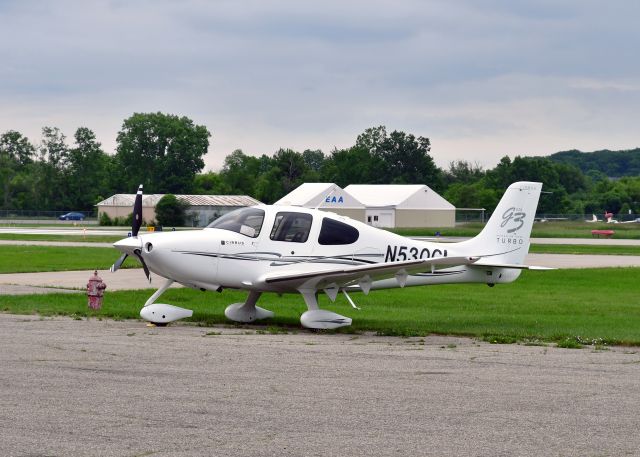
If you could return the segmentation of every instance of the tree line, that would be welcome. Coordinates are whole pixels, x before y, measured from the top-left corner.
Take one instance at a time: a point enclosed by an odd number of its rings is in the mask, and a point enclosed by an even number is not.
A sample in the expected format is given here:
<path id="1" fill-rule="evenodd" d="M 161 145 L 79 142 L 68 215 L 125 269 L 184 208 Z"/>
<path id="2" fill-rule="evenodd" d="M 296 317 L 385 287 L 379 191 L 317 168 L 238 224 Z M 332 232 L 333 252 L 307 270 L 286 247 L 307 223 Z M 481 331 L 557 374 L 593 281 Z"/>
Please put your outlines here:
<path id="1" fill-rule="evenodd" d="M 394 184 L 427 184 L 457 207 L 494 209 L 505 188 L 515 180 L 543 181 L 546 193 L 541 199 L 538 214 L 602 214 L 605 210 L 615 213 L 639 212 L 640 206 L 640 177 L 632 176 L 612 180 L 602 173 L 581 170 L 573 153 L 571 163 L 544 157 L 505 157 L 491 170 L 468 161 L 451 162 L 446 170 L 436 166 L 430 153 L 431 145 L 429 138 L 395 130 L 390 132 L 383 126 L 369 128 L 359 135 L 352 146 L 327 152 L 310 149 L 301 152 L 283 147 L 272 154 L 256 156 L 237 150 L 227 156 L 220 172 L 202 172 L 211 134 L 205 126 L 197 125 L 189 118 L 160 113 L 137 113 L 125 119 L 117 136 L 116 154 L 107 154 L 89 128 L 79 127 L 70 141 L 57 127 L 44 127 L 39 144 L 33 144 L 20 132 L 9 130 L 0 135 L 0 209 L 72 210 L 93 211 L 96 203 L 116 193 L 131 193 L 143 182 L 146 192 L 178 194 L 245 194 L 271 204 L 304 182 L 333 182 L 343 187 L 351 183 Z"/>
<path id="2" fill-rule="evenodd" d="M 586 174 L 597 179 L 603 176 L 610 177 L 640 176 L 640 147 L 635 149 L 615 151 L 607 150 L 603 150 L 591 152 L 582 152 L 578 150 L 563 151 L 552 154 L 549 158 L 556 162 L 561 162 L 571 164 L 581 169 Z"/>

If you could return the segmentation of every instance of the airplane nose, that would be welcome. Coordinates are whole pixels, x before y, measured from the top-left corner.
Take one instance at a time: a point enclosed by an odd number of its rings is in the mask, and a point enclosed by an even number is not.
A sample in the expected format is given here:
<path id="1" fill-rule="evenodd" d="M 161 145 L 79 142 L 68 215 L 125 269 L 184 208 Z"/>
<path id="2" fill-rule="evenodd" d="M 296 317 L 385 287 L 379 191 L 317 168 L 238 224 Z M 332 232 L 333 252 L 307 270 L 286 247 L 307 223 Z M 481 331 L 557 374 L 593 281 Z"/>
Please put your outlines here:
<path id="1" fill-rule="evenodd" d="M 141 238 L 135 237 L 130 237 L 119 240 L 112 245 L 122 252 L 129 254 L 133 254 L 134 249 L 140 249 L 142 245 L 142 241 Z"/>

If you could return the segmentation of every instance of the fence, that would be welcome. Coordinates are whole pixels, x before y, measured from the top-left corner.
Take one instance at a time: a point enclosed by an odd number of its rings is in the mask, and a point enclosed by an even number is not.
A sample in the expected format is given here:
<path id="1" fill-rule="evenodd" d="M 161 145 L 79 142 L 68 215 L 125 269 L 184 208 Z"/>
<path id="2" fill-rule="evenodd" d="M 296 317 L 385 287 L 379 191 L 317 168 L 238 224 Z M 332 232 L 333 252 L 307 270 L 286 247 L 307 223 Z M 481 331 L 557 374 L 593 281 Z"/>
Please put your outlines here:
<path id="1" fill-rule="evenodd" d="M 56 211 L 34 210 L 0 210 L 0 219 L 57 219 L 60 216 L 72 211 Z M 86 219 L 96 219 L 96 210 L 90 211 L 81 211 L 85 216 Z"/>
<path id="2" fill-rule="evenodd" d="M 484 209 L 468 208 L 456 208 L 456 224 L 462 224 L 475 222 L 484 223 L 490 218 L 492 213 Z M 559 222 L 563 221 L 580 222 L 593 222 L 593 214 L 563 214 L 537 213 L 535 217 L 535 221 L 540 222 Z M 635 213 L 625 214 L 619 213 L 612 215 L 612 222 L 636 222 L 640 223 L 640 214 Z M 607 220 L 603 214 L 596 214 L 596 221 L 607 223 Z"/>

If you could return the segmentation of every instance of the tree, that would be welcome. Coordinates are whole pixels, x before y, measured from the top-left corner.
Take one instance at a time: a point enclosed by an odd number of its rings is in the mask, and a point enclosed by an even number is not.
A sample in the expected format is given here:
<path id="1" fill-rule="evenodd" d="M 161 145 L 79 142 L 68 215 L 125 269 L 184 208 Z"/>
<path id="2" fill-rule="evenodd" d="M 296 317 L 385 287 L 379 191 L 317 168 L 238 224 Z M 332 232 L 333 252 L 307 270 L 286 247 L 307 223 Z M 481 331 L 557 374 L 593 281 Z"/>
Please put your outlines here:
<path id="1" fill-rule="evenodd" d="M 212 171 L 202 174 L 197 174 L 194 179 L 193 193 L 197 194 L 207 194 L 211 195 L 228 194 L 230 191 L 222 176 Z"/>
<path id="2" fill-rule="evenodd" d="M 325 161 L 321 173 L 322 180 L 326 182 L 333 182 L 344 188 L 350 184 L 379 183 L 373 176 L 378 174 L 375 169 L 379 166 L 382 167 L 382 163 L 377 159 L 372 158 L 371 154 L 363 147 L 354 146 L 344 149 L 335 149 Z"/>
<path id="3" fill-rule="evenodd" d="M 103 151 L 92 130 L 85 127 L 79 127 L 75 133 L 75 147 L 68 150 L 68 167 L 67 174 L 68 180 L 67 187 L 69 196 L 71 200 L 71 207 L 83 210 L 92 210 L 94 205 L 100 200 L 99 196 L 106 195 L 110 190 L 108 186 L 109 168 L 111 158 Z"/>
<path id="4" fill-rule="evenodd" d="M 69 149 L 66 143 L 66 136 L 56 127 L 44 127 L 42 130 L 42 139 L 39 149 L 40 159 L 35 170 L 37 174 L 35 197 L 36 204 L 39 209 L 58 210 L 65 210 L 70 208 L 70 200 L 68 190 L 68 179 L 66 179 L 66 174 L 69 162 Z"/>
<path id="5" fill-rule="evenodd" d="M 363 134 L 359 135 L 356 142 L 356 146 L 362 148 L 370 153 L 373 158 L 377 158 L 383 162 L 384 166 L 378 169 L 381 175 L 374 177 L 375 181 L 382 181 L 387 183 L 426 184 L 439 191 L 444 187 L 441 170 L 435 164 L 429 153 L 431 147 L 429 139 L 421 136 L 417 138 L 413 135 L 400 131 L 394 131 L 388 135 L 384 126 L 366 129 Z"/>
<path id="6" fill-rule="evenodd" d="M 116 156 L 122 173 L 122 185 L 128 189 L 135 189 L 140 183 L 153 192 L 190 193 L 196 175 L 204 166 L 203 157 L 207 152 L 211 135 L 205 126 L 195 125 L 190 118 L 159 113 L 136 113 L 124 121 L 117 138 L 118 143 Z"/>
<path id="7" fill-rule="evenodd" d="M 503 156 L 494 169 L 486 171 L 486 181 L 487 185 L 495 189 L 499 189 L 506 190 L 511 183 L 511 174 L 512 160 L 507 156 Z"/>
<path id="8" fill-rule="evenodd" d="M 13 198 L 17 192 L 29 192 L 29 188 L 24 186 L 25 180 L 28 174 L 27 169 L 33 162 L 33 157 L 35 153 L 35 148 L 22 134 L 16 131 L 10 130 L 0 136 L 0 181 L 2 185 L 0 192 L 2 192 L 2 208 L 7 209 L 18 207 L 13 200 Z"/>
<path id="9" fill-rule="evenodd" d="M 394 130 L 382 144 L 382 148 L 378 152 L 387 165 L 390 175 L 391 182 L 411 184 L 426 184 L 435 189 L 442 189 L 442 179 L 440 171 L 429 154 L 430 148 L 430 139 L 423 137 L 416 138 L 414 135 Z"/>
<path id="10" fill-rule="evenodd" d="M 272 204 L 288 193 L 284 191 L 283 184 L 282 173 L 277 166 L 272 168 L 265 173 L 261 173 L 254 185 L 254 190 L 252 196 L 261 201 L 268 204 Z"/>
<path id="11" fill-rule="evenodd" d="M 487 187 L 484 182 L 479 181 L 471 184 L 461 183 L 455 183 L 450 186 L 445 193 L 444 197 L 455 206 L 459 208 L 485 208 L 489 213 L 493 211 L 497 205 L 502 194 L 498 191 Z"/>
<path id="12" fill-rule="evenodd" d="M 178 200 L 176 196 L 172 194 L 165 194 L 158 202 L 155 208 L 156 218 L 159 225 L 164 226 L 184 226 L 186 211 L 189 205 L 179 200 Z"/>
<path id="13" fill-rule="evenodd" d="M 254 185 L 260 172 L 261 164 L 261 160 L 255 157 L 246 155 L 239 148 L 225 158 L 224 164 L 220 175 L 232 194 L 239 194 L 254 195 Z"/>
<path id="14" fill-rule="evenodd" d="M 280 149 L 273 155 L 273 166 L 279 169 L 284 194 L 287 194 L 304 182 L 303 177 L 307 172 L 308 168 L 302 154 L 290 149 Z"/>
<path id="15" fill-rule="evenodd" d="M 302 156 L 308 170 L 319 173 L 321 171 L 325 158 L 324 153 L 320 150 L 310 150 L 308 149 L 303 151 Z"/>
<path id="16" fill-rule="evenodd" d="M 479 181 L 485 174 L 480 165 L 476 163 L 472 164 L 467 161 L 452 161 L 449 165 L 449 170 L 444 173 L 444 179 L 447 186 L 454 183 L 470 184 Z"/>
<path id="17" fill-rule="evenodd" d="M 375 154 L 387 137 L 386 126 L 379 126 L 366 129 L 362 134 L 358 135 L 355 145 L 359 147 L 363 148 L 373 154 Z"/>

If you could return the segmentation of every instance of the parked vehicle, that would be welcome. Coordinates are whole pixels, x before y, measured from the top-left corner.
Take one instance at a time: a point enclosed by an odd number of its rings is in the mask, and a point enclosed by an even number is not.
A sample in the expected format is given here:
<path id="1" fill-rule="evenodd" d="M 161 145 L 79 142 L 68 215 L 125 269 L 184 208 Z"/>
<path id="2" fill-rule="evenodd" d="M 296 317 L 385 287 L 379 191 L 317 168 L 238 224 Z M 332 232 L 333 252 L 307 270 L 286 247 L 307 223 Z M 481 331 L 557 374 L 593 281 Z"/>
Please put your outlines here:
<path id="1" fill-rule="evenodd" d="M 59 216 L 58 220 L 77 220 L 82 221 L 85 219 L 85 215 L 83 213 L 77 212 L 70 212 L 63 215 Z"/>

